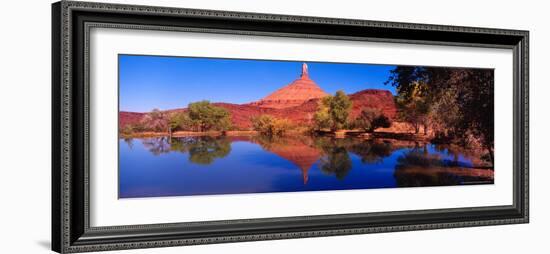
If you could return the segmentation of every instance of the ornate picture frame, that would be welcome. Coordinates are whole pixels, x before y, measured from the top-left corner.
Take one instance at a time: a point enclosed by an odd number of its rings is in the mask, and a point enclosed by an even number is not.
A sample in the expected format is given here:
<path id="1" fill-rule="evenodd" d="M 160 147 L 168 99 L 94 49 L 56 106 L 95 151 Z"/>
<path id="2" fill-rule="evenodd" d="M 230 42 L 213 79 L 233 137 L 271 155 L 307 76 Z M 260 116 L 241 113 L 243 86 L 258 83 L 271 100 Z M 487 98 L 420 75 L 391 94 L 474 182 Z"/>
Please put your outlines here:
<path id="1" fill-rule="evenodd" d="M 248 13 L 100 3 L 62 1 L 52 4 L 52 249 L 57 252 L 66 253 L 234 242 L 388 232 L 525 223 L 529 221 L 529 55 L 529 31 L 358 20 Z M 93 27 L 180 32 L 195 32 L 358 41 L 444 46 L 457 46 L 508 49 L 513 50 L 513 157 L 513 205 L 359 213 L 230 220 L 94 227 L 90 225 L 90 157 L 89 130 L 90 126 L 89 59 L 90 48 L 89 31 Z"/>

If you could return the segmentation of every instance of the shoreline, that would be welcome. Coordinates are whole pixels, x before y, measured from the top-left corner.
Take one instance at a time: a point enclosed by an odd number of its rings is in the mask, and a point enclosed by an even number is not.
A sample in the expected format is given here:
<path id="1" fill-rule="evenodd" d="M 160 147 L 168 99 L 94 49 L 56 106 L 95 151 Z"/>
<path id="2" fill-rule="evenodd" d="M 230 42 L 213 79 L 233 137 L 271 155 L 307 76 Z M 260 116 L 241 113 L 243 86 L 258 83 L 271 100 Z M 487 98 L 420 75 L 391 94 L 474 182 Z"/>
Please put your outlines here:
<path id="1" fill-rule="evenodd" d="M 289 131 L 285 136 L 290 137 L 300 135 L 314 135 L 339 138 L 355 138 L 367 140 L 374 139 L 389 139 L 405 141 L 426 142 L 430 142 L 430 136 L 419 134 L 410 133 L 378 132 L 367 133 L 367 132 L 355 130 L 341 130 L 336 132 L 328 131 L 316 131 L 315 134 L 310 134 L 298 131 Z M 205 132 L 185 131 L 177 131 L 172 133 L 172 137 L 176 138 L 183 137 L 192 137 L 209 136 L 213 137 L 226 136 L 254 136 L 261 135 L 260 131 L 250 130 L 246 130 L 244 131 L 209 131 Z M 170 136 L 168 132 L 138 132 L 138 133 L 129 134 L 131 135 L 119 133 L 119 138 L 137 138 L 160 137 L 168 137 Z"/>

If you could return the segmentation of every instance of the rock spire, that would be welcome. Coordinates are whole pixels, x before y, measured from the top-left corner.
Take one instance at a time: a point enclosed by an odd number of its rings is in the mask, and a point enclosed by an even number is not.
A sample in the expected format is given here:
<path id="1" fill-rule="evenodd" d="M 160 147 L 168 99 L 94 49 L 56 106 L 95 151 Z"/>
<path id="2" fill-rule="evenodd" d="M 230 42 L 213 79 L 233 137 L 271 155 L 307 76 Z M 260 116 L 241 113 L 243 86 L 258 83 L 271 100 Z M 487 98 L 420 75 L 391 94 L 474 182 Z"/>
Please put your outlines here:
<path id="1" fill-rule="evenodd" d="M 277 90 L 269 95 L 258 101 L 251 103 L 253 105 L 265 108 L 274 108 L 278 109 L 298 106 L 312 99 L 318 99 L 329 95 L 321 89 L 309 76 L 309 72 L 307 64 L 303 62 L 302 68 L 302 72 L 299 78 L 295 80 L 291 83 Z"/>

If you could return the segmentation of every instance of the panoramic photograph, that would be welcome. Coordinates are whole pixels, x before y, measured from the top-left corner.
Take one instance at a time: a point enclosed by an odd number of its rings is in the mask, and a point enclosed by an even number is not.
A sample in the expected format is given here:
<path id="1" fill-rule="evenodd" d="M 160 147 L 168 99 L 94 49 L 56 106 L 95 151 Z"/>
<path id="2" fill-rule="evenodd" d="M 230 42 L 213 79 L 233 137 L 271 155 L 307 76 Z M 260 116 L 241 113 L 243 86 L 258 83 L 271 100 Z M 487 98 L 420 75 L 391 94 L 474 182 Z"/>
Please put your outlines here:
<path id="1" fill-rule="evenodd" d="M 134 55 L 120 54 L 118 58 L 119 89 L 118 198 L 127 198 L 311 191 L 328 191 L 409 187 L 460 186 L 494 183 L 494 69 L 295 61 L 260 60 Z"/>

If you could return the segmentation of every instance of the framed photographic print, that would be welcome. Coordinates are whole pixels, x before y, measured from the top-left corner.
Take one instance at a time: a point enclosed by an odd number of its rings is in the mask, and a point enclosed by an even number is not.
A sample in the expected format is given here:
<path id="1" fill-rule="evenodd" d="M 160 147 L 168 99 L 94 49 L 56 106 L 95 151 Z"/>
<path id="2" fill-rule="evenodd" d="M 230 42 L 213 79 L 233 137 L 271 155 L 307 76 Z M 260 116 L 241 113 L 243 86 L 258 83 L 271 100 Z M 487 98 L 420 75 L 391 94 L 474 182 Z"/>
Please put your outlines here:
<path id="1" fill-rule="evenodd" d="M 61 1 L 52 5 L 52 103 L 52 250 L 63 253 L 309 237 L 522 223 L 528 223 L 528 31 L 310 17 L 81 2 Z"/>

